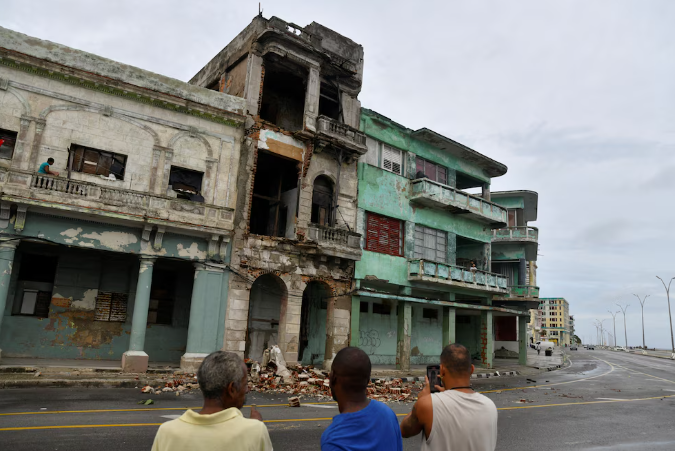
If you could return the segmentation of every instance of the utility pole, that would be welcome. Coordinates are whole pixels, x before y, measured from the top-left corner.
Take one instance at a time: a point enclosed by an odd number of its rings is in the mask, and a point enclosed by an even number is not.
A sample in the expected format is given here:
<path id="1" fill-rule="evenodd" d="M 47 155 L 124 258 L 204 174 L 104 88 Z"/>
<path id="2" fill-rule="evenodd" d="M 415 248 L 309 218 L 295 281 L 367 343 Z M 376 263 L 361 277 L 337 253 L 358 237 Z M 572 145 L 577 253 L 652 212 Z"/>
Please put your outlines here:
<path id="1" fill-rule="evenodd" d="M 615 304 L 620 307 L 621 311 L 623 312 L 624 320 L 625 341 L 625 343 L 626 350 L 628 349 L 627 340 L 626 318 L 626 311 L 629 306 L 630 305 L 626 305 L 625 308 L 618 304 Z"/>
<path id="2" fill-rule="evenodd" d="M 640 302 L 642 314 L 642 327 L 643 347 L 643 353 L 647 352 L 646 351 L 645 337 L 644 330 L 644 303 L 646 302 L 646 298 L 650 296 L 651 295 L 645 295 L 643 299 L 641 300 L 640 301 L 640 297 L 636 294 L 633 295 L 636 296 Z"/>
<path id="3" fill-rule="evenodd" d="M 615 343 L 616 341 L 616 328 L 615 321 L 616 315 L 620 312 L 615 312 L 607 311 L 611 314 L 609 315 L 612 315 L 614 327 L 614 331 Z M 616 344 L 613 345 L 616 346 Z"/>
<path id="4" fill-rule="evenodd" d="M 596 320 L 598 323 L 600 328 L 601 346 L 604 346 L 604 328 L 602 323 L 609 319 L 604 319 L 601 321 L 596 319 Z"/>
<path id="5" fill-rule="evenodd" d="M 675 339 L 673 338 L 673 334 L 672 319 L 670 306 L 669 295 L 669 291 L 670 285 L 675 277 L 671 278 L 670 283 L 669 281 L 668 287 L 665 286 L 665 282 L 659 276 L 655 276 L 661 281 L 663 285 L 666 290 L 668 303 L 669 317 L 670 322 L 671 340 L 672 351 L 671 355 L 671 359 L 675 360 Z"/>

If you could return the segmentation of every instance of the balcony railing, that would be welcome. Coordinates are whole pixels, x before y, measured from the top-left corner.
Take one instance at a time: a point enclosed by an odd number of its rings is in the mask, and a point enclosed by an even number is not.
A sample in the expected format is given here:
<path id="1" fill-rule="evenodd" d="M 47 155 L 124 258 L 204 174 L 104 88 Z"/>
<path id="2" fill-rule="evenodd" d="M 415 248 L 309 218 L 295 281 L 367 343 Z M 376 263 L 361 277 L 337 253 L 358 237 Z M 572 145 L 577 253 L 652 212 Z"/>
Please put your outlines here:
<path id="1" fill-rule="evenodd" d="M 230 208 L 195 202 L 148 193 L 99 185 L 89 182 L 45 175 L 27 171 L 11 169 L 6 171 L 0 170 L 0 183 L 4 182 L 2 189 L 2 197 L 9 198 L 14 196 L 39 202 L 56 202 L 67 209 L 69 205 L 76 209 L 89 208 L 103 214 L 109 213 L 126 215 L 131 218 L 141 219 L 143 218 L 164 219 L 190 226 L 221 228 L 232 226 L 221 223 L 224 221 L 232 223 L 234 211 Z"/>
<path id="2" fill-rule="evenodd" d="M 469 194 L 458 189 L 436 182 L 426 178 L 418 179 L 412 181 L 412 189 L 411 202 L 434 207 L 446 209 L 454 213 L 459 213 L 466 214 L 477 220 L 488 223 L 494 226 L 501 227 L 505 226 L 507 222 L 507 210 L 503 207 L 497 204 L 485 200 L 480 197 Z"/>
<path id="3" fill-rule="evenodd" d="M 308 229 L 308 238 L 318 243 L 326 254 L 331 255 L 340 256 L 339 253 L 348 254 L 361 254 L 361 247 L 360 242 L 361 238 L 361 234 L 342 229 L 316 224 L 309 224 Z"/>
<path id="4" fill-rule="evenodd" d="M 427 282 L 433 282 L 465 288 L 471 288 L 479 290 L 503 294 L 508 294 L 507 277 L 502 275 L 481 270 L 472 270 L 459 266 L 429 261 L 421 259 L 413 259 L 409 261 L 409 272 L 408 279 L 412 281 Z"/>
<path id="5" fill-rule="evenodd" d="M 319 116 L 317 120 L 317 130 L 320 135 L 324 135 L 330 138 L 335 139 L 340 141 L 353 151 L 361 155 L 367 151 L 366 142 L 366 136 L 363 132 L 325 116 Z"/>
<path id="6" fill-rule="evenodd" d="M 539 286 L 521 285 L 509 286 L 509 288 L 511 297 L 538 298 L 539 296 Z"/>
<path id="7" fill-rule="evenodd" d="M 522 226 L 517 227 L 509 227 L 493 230 L 493 236 L 492 241 L 496 242 L 505 241 L 503 242 L 518 241 L 538 242 L 538 230 L 536 227 Z"/>

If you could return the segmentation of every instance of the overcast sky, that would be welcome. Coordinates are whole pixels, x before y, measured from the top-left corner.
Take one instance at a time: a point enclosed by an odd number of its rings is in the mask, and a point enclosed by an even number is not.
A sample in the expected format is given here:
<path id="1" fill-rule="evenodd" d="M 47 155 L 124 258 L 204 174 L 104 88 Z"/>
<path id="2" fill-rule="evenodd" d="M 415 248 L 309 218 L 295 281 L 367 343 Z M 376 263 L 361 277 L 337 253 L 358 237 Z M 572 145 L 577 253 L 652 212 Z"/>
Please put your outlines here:
<path id="1" fill-rule="evenodd" d="M 607 310 L 618 311 L 617 303 L 628 304 L 628 345 L 641 345 L 640 304 L 633 294 L 650 294 L 644 310 L 647 346 L 671 347 L 665 290 L 654 275 L 669 279 L 675 275 L 674 185 L 675 153 L 675 0 L 473 0 L 429 2 L 369 1 L 263 1 L 264 17 L 276 16 L 303 26 L 316 21 L 364 45 L 365 63 L 361 104 L 413 129 L 427 127 L 463 143 L 509 166 L 508 174 L 493 181 L 492 190 L 524 189 L 538 191 L 540 240 L 538 280 L 542 297 L 566 297 L 576 318 L 577 333 L 584 338 L 596 337 L 592 319 L 611 318 Z M 243 29 L 258 12 L 258 1 L 189 1 L 3 0 L 0 25 L 186 81 Z M 620 345 L 624 343 L 621 315 L 616 318 Z"/>

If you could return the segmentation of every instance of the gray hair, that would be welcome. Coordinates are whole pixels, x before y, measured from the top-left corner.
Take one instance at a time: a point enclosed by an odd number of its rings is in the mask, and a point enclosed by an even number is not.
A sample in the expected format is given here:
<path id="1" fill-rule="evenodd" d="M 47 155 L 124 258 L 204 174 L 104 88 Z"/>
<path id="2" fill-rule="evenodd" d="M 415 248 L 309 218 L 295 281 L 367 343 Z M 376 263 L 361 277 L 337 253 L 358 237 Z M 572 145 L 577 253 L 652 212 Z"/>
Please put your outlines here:
<path id="1" fill-rule="evenodd" d="M 243 379 L 246 373 L 243 367 L 243 361 L 235 352 L 217 351 L 210 354 L 204 359 L 199 368 L 197 374 L 199 385 L 204 397 L 208 399 L 216 399 L 221 397 L 224 390 L 228 387 L 230 383 L 234 383 L 237 388 L 241 389 Z"/>

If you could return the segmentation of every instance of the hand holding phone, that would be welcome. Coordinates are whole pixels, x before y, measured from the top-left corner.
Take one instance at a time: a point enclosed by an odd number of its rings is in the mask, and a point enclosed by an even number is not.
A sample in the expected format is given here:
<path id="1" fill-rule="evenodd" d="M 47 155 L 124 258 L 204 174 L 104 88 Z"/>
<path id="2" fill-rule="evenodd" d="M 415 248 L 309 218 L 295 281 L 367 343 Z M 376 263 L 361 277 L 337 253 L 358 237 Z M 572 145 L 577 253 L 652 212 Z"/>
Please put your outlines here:
<path id="1" fill-rule="evenodd" d="M 427 378 L 429 382 L 430 388 L 431 393 L 437 393 L 440 391 L 435 387 L 438 386 L 443 387 L 442 380 L 440 377 L 440 365 L 427 365 Z"/>

